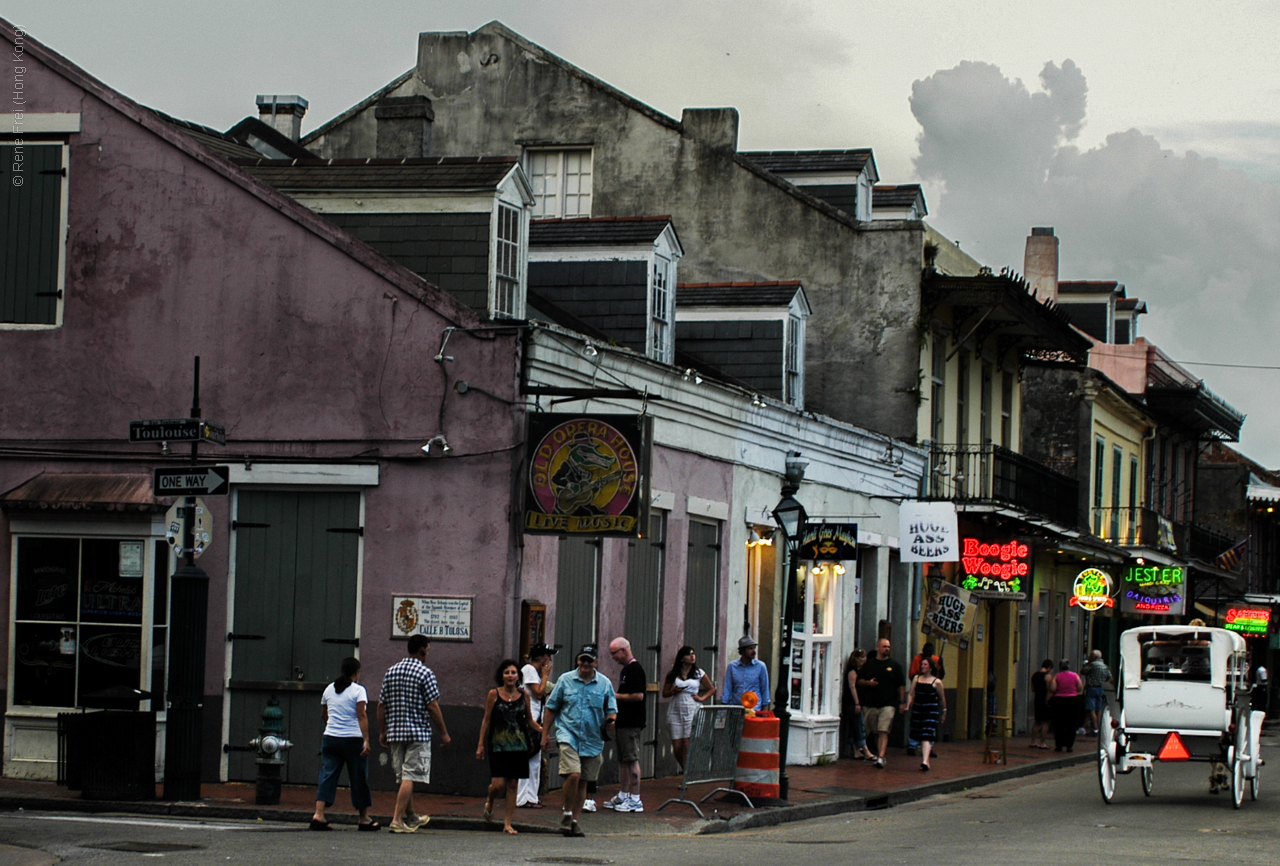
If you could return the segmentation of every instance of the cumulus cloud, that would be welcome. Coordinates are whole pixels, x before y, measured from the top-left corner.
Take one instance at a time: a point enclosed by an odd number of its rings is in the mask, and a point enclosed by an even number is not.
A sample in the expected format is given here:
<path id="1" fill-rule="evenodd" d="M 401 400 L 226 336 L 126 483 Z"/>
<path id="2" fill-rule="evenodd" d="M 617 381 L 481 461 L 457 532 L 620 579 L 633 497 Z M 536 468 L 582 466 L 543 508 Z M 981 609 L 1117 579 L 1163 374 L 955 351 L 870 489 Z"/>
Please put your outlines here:
<path id="1" fill-rule="evenodd" d="M 1179 154 L 1136 128 L 1108 135 L 1102 145 L 1083 150 L 1073 144 L 1085 121 L 1087 89 L 1084 73 L 1069 60 L 1044 66 L 1036 92 L 989 64 L 966 62 L 914 83 L 910 106 L 921 127 L 916 172 L 935 192 L 930 205 L 933 223 L 988 265 L 1021 267 L 1024 240 L 1032 225 L 1052 225 L 1061 240 L 1061 279 L 1116 279 L 1149 304 L 1150 314 L 1139 321 L 1139 330 L 1176 359 L 1246 364 L 1280 364 L 1280 352 L 1274 349 L 1280 318 L 1280 295 L 1275 289 L 1280 255 L 1280 187 L 1188 150 Z M 1248 415 L 1242 448 L 1263 463 L 1280 466 L 1280 409 L 1263 396 L 1280 385 L 1280 371 L 1255 371 L 1191 366 L 1212 389 Z"/>

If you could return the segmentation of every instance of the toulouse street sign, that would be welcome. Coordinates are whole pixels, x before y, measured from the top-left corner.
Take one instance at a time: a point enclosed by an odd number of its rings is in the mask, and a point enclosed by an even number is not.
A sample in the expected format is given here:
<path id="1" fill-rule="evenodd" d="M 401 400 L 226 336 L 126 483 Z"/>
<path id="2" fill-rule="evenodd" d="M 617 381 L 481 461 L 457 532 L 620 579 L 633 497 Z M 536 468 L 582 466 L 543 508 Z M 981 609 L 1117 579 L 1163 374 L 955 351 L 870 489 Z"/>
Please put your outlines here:
<path id="1" fill-rule="evenodd" d="M 154 491 L 155 495 L 168 496 L 223 495 L 229 493 L 229 466 L 206 466 L 204 467 L 158 468 L 154 470 Z"/>
<path id="2" fill-rule="evenodd" d="M 187 418 L 137 421 L 130 422 L 129 435 L 129 442 L 195 442 L 206 441 L 221 445 L 226 445 L 226 434 L 223 426 L 204 419 Z"/>

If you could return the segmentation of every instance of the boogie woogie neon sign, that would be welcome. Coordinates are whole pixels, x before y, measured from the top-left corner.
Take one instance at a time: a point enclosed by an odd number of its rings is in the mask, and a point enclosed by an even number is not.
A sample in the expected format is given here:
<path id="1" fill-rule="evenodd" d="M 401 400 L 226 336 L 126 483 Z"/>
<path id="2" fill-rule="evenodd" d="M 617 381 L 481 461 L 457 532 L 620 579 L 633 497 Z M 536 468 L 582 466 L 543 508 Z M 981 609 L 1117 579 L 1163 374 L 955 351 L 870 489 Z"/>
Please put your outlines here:
<path id="1" fill-rule="evenodd" d="M 965 537 L 962 541 L 961 561 L 966 577 L 962 584 L 963 588 L 979 592 L 1018 593 L 1023 591 L 1022 580 L 1030 574 L 1031 564 L 1031 548 L 1027 543 L 1016 540 L 990 543 L 971 537 Z"/>

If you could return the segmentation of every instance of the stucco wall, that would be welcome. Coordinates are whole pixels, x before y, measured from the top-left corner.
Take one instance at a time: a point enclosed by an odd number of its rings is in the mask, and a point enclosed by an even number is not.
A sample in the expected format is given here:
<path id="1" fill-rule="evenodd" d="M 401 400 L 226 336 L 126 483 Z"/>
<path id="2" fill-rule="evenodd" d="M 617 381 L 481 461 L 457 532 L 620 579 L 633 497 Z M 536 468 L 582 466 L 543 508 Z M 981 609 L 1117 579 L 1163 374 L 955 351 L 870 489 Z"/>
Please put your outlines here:
<path id="1" fill-rule="evenodd" d="M 693 126 L 665 117 L 508 34 L 499 24 L 472 33 L 423 33 L 420 39 L 418 69 L 393 94 L 430 96 L 435 112 L 433 155 L 520 154 L 525 145 L 590 145 L 593 149 L 593 216 L 672 215 L 686 253 L 680 264 L 682 281 L 801 278 L 814 312 L 807 328 L 806 408 L 907 439 L 915 436 L 915 389 L 919 360 L 917 326 L 924 223 L 891 220 L 859 225 L 832 216 L 738 163 L 732 149 L 692 139 Z M 374 109 L 370 106 L 308 137 L 306 144 L 326 157 L 365 157 L 374 155 Z"/>

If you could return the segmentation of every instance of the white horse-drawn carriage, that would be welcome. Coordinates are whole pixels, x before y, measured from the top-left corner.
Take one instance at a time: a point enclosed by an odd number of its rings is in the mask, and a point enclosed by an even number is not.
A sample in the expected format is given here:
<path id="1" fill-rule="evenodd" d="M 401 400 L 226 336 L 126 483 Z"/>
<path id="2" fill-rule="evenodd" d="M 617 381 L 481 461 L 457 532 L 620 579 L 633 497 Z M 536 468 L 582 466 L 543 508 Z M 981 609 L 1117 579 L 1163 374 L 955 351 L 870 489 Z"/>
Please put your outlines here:
<path id="1" fill-rule="evenodd" d="M 1235 808 L 1242 804 L 1246 783 L 1253 799 L 1258 799 L 1260 734 L 1265 713 L 1251 710 L 1249 673 L 1245 641 L 1239 634 L 1219 628 L 1163 625 L 1130 629 L 1121 635 L 1121 663 L 1117 689 L 1118 717 L 1107 707 L 1099 724 L 1099 781 L 1104 802 L 1112 802 L 1118 776 L 1140 771 L 1144 794 L 1150 796 L 1156 762 L 1195 761 L 1211 763 L 1210 792 L 1229 787 Z"/>

